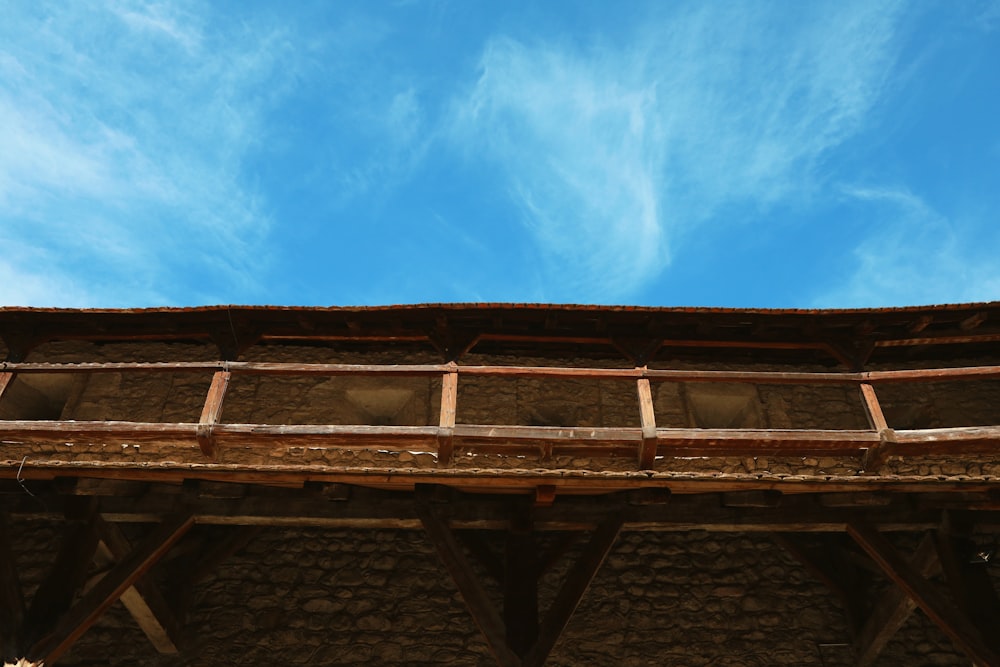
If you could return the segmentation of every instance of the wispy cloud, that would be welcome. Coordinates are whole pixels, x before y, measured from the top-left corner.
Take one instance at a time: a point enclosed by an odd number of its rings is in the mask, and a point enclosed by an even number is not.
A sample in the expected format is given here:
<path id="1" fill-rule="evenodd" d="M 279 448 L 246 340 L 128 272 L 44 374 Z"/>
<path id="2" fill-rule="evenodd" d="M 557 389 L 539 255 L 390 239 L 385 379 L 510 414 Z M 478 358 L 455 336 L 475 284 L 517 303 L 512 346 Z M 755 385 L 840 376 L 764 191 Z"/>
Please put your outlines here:
<path id="1" fill-rule="evenodd" d="M 778 200 L 804 197 L 816 184 L 824 156 L 864 127 L 882 95 L 897 54 L 897 3 L 856 2 L 822 5 L 698 5 L 696 10 L 651 16 L 622 43 L 571 44 L 495 38 L 483 51 L 478 79 L 455 103 L 453 138 L 474 155 L 484 152 L 498 163 L 525 221 L 550 258 L 549 277 L 559 298 L 621 299 L 648 282 L 666 267 L 676 238 L 716 219 L 729 205 L 748 204 L 764 208 Z"/>
<path id="2" fill-rule="evenodd" d="M 258 243 L 268 226 L 268 217 L 241 176 L 242 162 L 260 137 L 260 116 L 269 101 L 264 91 L 280 89 L 277 68 L 289 51 L 280 31 L 237 22 L 221 30 L 182 5 L 136 1 L 111 3 L 106 6 L 21 4 L 6 14 L 0 32 L 0 241 L 23 248 L 19 255 L 6 254 L 5 279 L 33 287 L 31 291 L 4 289 L 3 300 L 66 305 L 126 304 L 210 300 L 235 286 L 253 288 L 252 268 L 261 261 Z M 33 261 L 43 249 L 60 262 L 43 266 Z"/>
<path id="3" fill-rule="evenodd" d="M 996 252 L 1000 245 L 1000 230 L 984 221 L 973 219 L 950 219 L 932 208 L 920 197 L 902 187 L 867 187 L 852 186 L 843 188 L 843 194 L 861 206 L 864 218 L 875 231 L 858 244 L 850 261 L 845 263 L 843 279 L 817 302 L 819 307 L 874 307 L 996 300 L 1000 293 L 1000 263 L 996 259 Z"/>

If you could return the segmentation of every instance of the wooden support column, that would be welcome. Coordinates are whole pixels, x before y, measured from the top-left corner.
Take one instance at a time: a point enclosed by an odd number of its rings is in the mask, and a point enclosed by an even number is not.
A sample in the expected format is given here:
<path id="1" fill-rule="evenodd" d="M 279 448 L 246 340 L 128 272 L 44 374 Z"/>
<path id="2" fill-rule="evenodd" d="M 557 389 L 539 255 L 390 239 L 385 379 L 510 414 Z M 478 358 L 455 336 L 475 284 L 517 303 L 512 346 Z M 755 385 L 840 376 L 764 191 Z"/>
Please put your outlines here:
<path id="1" fill-rule="evenodd" d="M 503 616 L 508 646 L 519 656 L 523 657 L 537 640 L 539 631 L 538 612 L 538 553 L 529 513 L 520 508 L 511 521 L 511 528 L 507 533 L 505 546 Z"/>
<path id="2" fill-rule="evenodd" d="M 97 548 L 99 539 L 96 528 L 96 515 L 92 514 L 86 522 L 70 524 L 55 561 L 49 574 L 36 591 L 25 617 L 24 626 L 24 636 L 25 648 L 35 642 L 51 629 L 70 607 L 76 594 L 83 586 L 86 580 L 88 566 L 92 560 Z"/>
<path id="3" fill-rule="evenodd" d="M 189 558 L 183 558 L 176 568 L 171 567 L 171 583 L 166 594 L 174 617 L 182 621 L 187 613 L 194 593 L 194 587 L 218 568 L 221 564 L 247 546 L 265 528 L 259 525 L 246 525 L 248 526 L 212 527 L 216 531 L 226 531 L 221 538 L 216 538 L 209 541 L 210 547 L 203 551 L 196 552 Z"/>
<path id="4" fill-rule="evenodd" d="M 231 373 L 227 371 L 218 371 L 213 375 L 213 379 L 209 389 L 198 426 L 197 439 L 200 447 L 204 455 L 211 458 L 215 458 L 215 447 L 213 433 L 214 426 L 218 423 L 221 418 L 225 394 L 231 379 Z"/>
<path id="5" fill-rule="evenodd" d="M 457 369 L 442 375 L 442 387 L 438 439 L 438 467 L 447 467 L 451 465 L 453 453 L 453 437 L 457 411 L 457 392 L 458 376 Z"/>
<path id="6" fill-rule="evenodd" d="M 890 580 L 897 584 L 955 644 L 962 651 L 978 665 L 989 667 L 1000 665 L 1000 657 L 984 642 L 970 620 L 892 547 L 888 540 L 873 527 L 860 521 L 847 524 L 847 532 L 879 566 Z"/>
<path id="7" fill-rule="evenodd" d="M 637 389 L 640 411 L 642 434 L 642 441 L 639 449 L 638 462 L 640 469 L 650 470 L 654 467 L 657 450 L 657 443 L 655 415 L 650 383 L 647 378 L 639 378 L 637 382 Z"/>
<path id="8" fill-rule="evenodd" d="M 988 563 L 976 559 L 977 548 L 974 542 L 966 537 L 948 535 L 940 530 L 935 536 L 934 542 L 945 578 L 954 598 L 958 605 L 975 626 L 984 640 L 992 650 L 1000 654 L 1000 638 L 997 634 L 1000 629 L 1000 600 L 987 569 Z"/>
<path id="9" fill-rule="evenodd" d="M 477 625 L 484 636 L 500 667 L 521 667 L 521 659 L 507 644 L 504 622 L 492 603 L 486 590 L 472 569 L 452 531 L 445 521 L 430 504 L 419 499 L 416 504 L 416 511 L 430 540 L 455 583 Z"/>
<path id="10" fill-rule="evenodd" d="M 843 535 L 826 535 L 821 538 L 824 543 L 819 549 L 808 548 L 797 535 L 790 533 L 772 533 L 772 539 L 779 545 L 784 548 L 818 579 L 825 584 L 841 601 L 852 636 L 858 636 L 863 612 L 862 585 L 861 581 L 862 575 L 855 566 L 842 556 L 843 552 L 840 546 L 833 542 Z"/>
<path id="11" fill-rule="evenodd" d="M 916 608 L 916 602 L 900 587 L 895 587 L 877 602 L 860 632 L 856 642 L 859 667 L 864 667 L 873 664 L 885 646 L 903 625 Z M 921 542 L 910 561 L 913 570 L 922 577 L 929 577 L 937 571 L 939 564 L 935 553 L 933 541 L 928 534 Z"/>
<path id="12" fill-rule="evenodd" d="M 880 442 L 868 448 L 863 457 L 861 466 L 864 471 L 874 473 L 879 471 L 892 452 L 893 445 L 896 441 L 895 432 L 888 426 L 875 392 L 873 385 L 863 382 L 860 386 L 860 392 L 870 426 L 879 434 Z"/>
<path id="13" fill-rule="evenodd" d="M 26 610 L 13 553 L 9 518 L 6 511 L 0 510 L 0 661 L 17 659 L 22 649 L 21 645 L 22 631 Z"/>
<path id="14" fill-rule="evenodd" d="M 586 546 L 580 558 L 572 567 L 550 608 L 546 613 L 540 629 L 538 640 L 524 658 L 523 667 L 540 667 L 544 664 L 601 565 L 604 563 L 620 532 L 623 522 L 623 516 L 619 513 L 615 513 L 600 523 Z"/>
<path id="15" fill-rule="evenodd" d="M 165 599 L 153 582 L 140 578 L 135 584 L 124 591 L 121 596 L 121 600 L 156 650 L 162 654 L 177 654 L 180 634 L 180 629 Z M 133 550 L 118 525 L 98 520 L 98 528 L 101 544 L 114 561 L 121 562 Z"/>
<path id="16" fill-rule="evenodd" d="M 36 642 L 28 652 L 29 659 L 41 660 L 50 667 L 67 651 L 120 596 L 150 569 L 187 531 L 194 523 L 194 517 L 189 512 L 166 518 L 138 547 L 133 550 L 87 592 L 59 621 L 53 630 Z"/>

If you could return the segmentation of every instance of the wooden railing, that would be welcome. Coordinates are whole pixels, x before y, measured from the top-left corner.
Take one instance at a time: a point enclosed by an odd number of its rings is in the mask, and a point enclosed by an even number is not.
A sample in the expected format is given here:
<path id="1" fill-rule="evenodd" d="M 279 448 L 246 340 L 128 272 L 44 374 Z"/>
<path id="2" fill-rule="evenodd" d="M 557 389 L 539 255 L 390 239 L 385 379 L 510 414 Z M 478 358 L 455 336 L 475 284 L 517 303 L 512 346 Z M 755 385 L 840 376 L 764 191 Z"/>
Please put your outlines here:
<path id="1" fill-rule="evenodd" d="M 456 447 L 470 452 L 530 456 L 634 457 L 640 469 L 652 469 L 657 457 L 752 456 L 858 456 L 865 471 L 877 471 L 890 454 L 913 455 L 1000 454 L 1000 425 L 896 431 L 887 424 L 876 394 L 877 385 L 892 383 L 943 382 L 1000 379 L 1000 366 L 857 372 L 803 372 L 581 368 L 505 366 L 466 366 L 454 364 L 390 365 L 313 364 L 250 362 L 112 362 L 65 364 L 39 363 L 0 363 L 0 400 L 16 374 L 160 372 L 212 373 L 212 380 L 198 423 L 12 420 L 0 421 L 0 442 L 127 442 L 176 444 L 197 442 L 205 456 L 214 457 L 217 447 L 259 445 L 314 446 L 436 452 L 439 466 L 451 466 Z M 232 375 L 266 375 L 381 377 L 441 377 L 440 422 L 432 426 L 261 424 L 224 423 L 220 419 Z M 657 425 L 650 382 L 782 384 L 801 385 L 853 385 L 859 389 L 860 404 L 868 419 L 870 429 L 788 429 L 664 428 Z M 518 378 L 631 380 L 635 381 L 640 427 L 569 427 L 463 424 L 457 422 L 459 376 L 494 376 Z"/>

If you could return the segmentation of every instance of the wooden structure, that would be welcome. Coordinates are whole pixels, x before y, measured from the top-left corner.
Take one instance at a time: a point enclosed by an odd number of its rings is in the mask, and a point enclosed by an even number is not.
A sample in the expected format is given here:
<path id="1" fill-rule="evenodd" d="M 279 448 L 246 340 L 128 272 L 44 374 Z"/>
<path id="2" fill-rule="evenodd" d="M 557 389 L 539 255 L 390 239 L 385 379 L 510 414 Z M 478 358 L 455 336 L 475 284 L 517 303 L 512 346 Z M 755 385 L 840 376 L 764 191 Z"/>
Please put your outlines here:
<path id="1" fill-rule="evenodd" d="M 0 310 L 0 334 L 6 359 L 0 367 L 0 522 L 0 657 L 56 661 L 120 599 L 157 653 L 181 655 L 193 589 L 265 526 L 423 530 L 463 599 L 498 665 L 543 665 L 622 531 L 766 533 L 830 589 L 845 613 L 857 664 L 870 664 L 917 607 L 976 665 L 1000 665 L 996 628 L 1000 613 L 989 570 L 988 544 L 1000 521 L 1000 303 L 873 311 L 773 311 L 617 308 L 491 304 L 325 309 L 230 307 L 125 311 Z M 62 526 L 62 542 L 50 571 L 26 601 L 17 567 L 15 526 Z M 172 580 L 157 566 L 197 524 L 224 531 L 192 547 L 194 565 Z M 564 578 L 545 610 L 540 603 L 539 576 L 562 560 Z M 895 588 L 873 601 L 867 573 L 880 572 Z M 915 553 L 902 553 L 888 533 L 920 537 Z M 125 534 L 151 523 L 138 540 Z"/>

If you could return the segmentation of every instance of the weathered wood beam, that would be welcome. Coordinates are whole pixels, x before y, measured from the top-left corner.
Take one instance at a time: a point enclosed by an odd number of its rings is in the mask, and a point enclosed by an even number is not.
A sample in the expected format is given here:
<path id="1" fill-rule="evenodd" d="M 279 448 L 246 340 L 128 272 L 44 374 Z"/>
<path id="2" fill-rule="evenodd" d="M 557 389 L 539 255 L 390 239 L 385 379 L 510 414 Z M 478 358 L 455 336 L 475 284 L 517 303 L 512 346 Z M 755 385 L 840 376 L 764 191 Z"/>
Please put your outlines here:
<path id="1" fill-rule="evenodd" d="M 53 630 L 37 641 L 28 652 L 29 658 L 43 661 L 51 667 L 59 657 L 65 653 L 121 595 L 149 570 L 186 532 L 194 523 L 194 517 L 188 512 L 169 517 L 154 529 L 146 539 L 123 559 L 72 607 L 59 621 Z"/>
<path id="2" fill-rule="evenodd" d="M 640 469 L 653 469 L 657 452 L 657 433 L 654 407 L 649 379 L 640 377 L 637 381 L 637 391 L 640 410 L 640 417 L 642 440 L 639 449 L 638 463 Z"/>
<path id="3" fill-rule="evenodd" d="M 221 419 L 225 395 L 231 379 L 231 373 L 227 371 L 217 371 L 213 376 L 212 382 L 208 391 L 197 430 L 197 440 L 203 454 L 210 458 L 215 458 L 216 448 L 213 432 L 215 426 Z"/>
<path id="4" fill-rule="evenodd" d="M 475 621 L 500 667 L 521 667 L 521 660 L 507 643 L 505 626 L 502 618 L 493 605 L 488 594 L 466 558 L 451 529 L 430 503 L 419 499 L 415 504 L 416 511 L 431 542 L 456 585 Z"/>
<path id="5" fill-rule="evenodd" d="M 7 512 L 0 508 L 0 660 L 17 658 L 21 651 L 22 630 L 26 611 L 26 607 L 18 576 L 17 567 L 12 547 L 13 537 Z"/>
<path id="6" fill-rule="evenodd" d="M 601 521 L 577 562 L 573 565 L 542 622 L 537 640 L 525 656 L 523 662 L 523 667 L 541 667 L 547 659 L 596 574 L 610 552 L 621 530 L 623 523 L 622 513 L 614 513 Z"/>
<path id="7" fill-rule="evenodd" d="M 0 398 L 2 398 L 6 390 L 11 383 L 14 377 L 14 373 L 10 372 L 0 372 Z"/>
<path id="8" fill-rule="evenodd" d="M 33 643 L 50 630 L 72 605 L 74 597 L 86 581 L 87 569 L 96 551 L 99 540 L 96 527 L 97 515 L 93 515 L 84 522 L 75 522 L 68 525 L 65 536 L 55 561 L 47 577 L 40 585 L 35 593 L 24 620 L 24 637 L 25 647 Z"/>
<path id="9" fill-rule="evenodd" d="M 861 383 L 860 392 L 866 416 L 871 427 L 879 436 L 879 441 L 868 448 L 863 456 L 861 466 L 863 471 L 876 473 L 880 470 L 892 452 L 892 447 L 896 440 L 894 431 L 888 426 L 873 386 L 868 383 Z"/>
<path id="10" fill-rule="evenodd" d="M 158 587 L 146 578 L 141 578 L 121 594 L 121 601 L 158 652 L 162 654 L 177 654 L 180 638 L 180 627 Z M 132 547 L 118 525 L 100 520 L 97 525 L 101 543 L 115 562 L 121 562 L 131 553 Z"/>
<path id="11" fill-rule="evenodd" d="M 941 630 L 954 642 L 957 647 L 977 664 L 989 667 L 1000 664 L 1000 657 L 983 640 L 970 620 L 945 597 L 906 560 L 892 546 L 875 528 L 864 522 L 848 524 L 847 532 L 882 569 L 889 579 L 902 589 Z"/>
<path id="12" fill-rule="evenodd" d="M 889 641 L 904 624 L 916 608 L 916 602 L 904 590 L 897 586 L 878 600 L 861 630 L 856 641 L 856 645 L 859 667 L 864 667 L 873 663 Z M 933 541 L 928 532 L 909 561 L 917 574 L 923 577 L 929 577 L 937 571 L 939 563 L 935 553 Z"/>
<path id="13" fill-rule="evenodd" d="M 437 437 L 438 466 L 447 467 L 451 465 L 453 452 L 453 436 L 457 412 L 457 396 L 458 372 L 449 372 L 442 375 L 442 384 L 439 423 L 439 431 Z"/>
<path id="14" fill-rule="evenodd" d="M 553 531 L 593 530 L 596 524 L 594 517 L 612 509 L 624 512 L 626 530 L 679 532 L 697 530 L 720 532 L 844 532 L 848 523 L 864 519 L 886 531 L 917 531 L 938 527 L 942 513 L 935 503 L 919 501 L 920 495 L 912 498 L 922 505 L 914 510 L 908 497 L 886 506 L 824 507 L 813 496 L 782 494 L 779 507 L 723 507 L 720 494 L 672 495 L 669 504 L 632 505 L 628 494 L 588 496 L 563 496 L 550 507 L 534 507 L 533 519 L 536 530 Z M 349 501 L 333 502 L 291 489 L 279 495 L 250 495 L 239 498 L 193 498 L 189 503 L 200 525 L 256 525 L 343 528 L 381 528 L 420 529 L 421 523 L 408 495 L 357 489 Z M 510 501 L 518 496 L 497 494 L 467 495 L 455 493 L 455 502 L 445 502 L 438 510 L 454 529 L 508 529 Z M 137 497 L 99 497 L 98 511 L 105 520 L 117 522 L 149 522 L 176 511 L 177 493 L 168 491 Z M 20 494 L 9 497 L 10 511 L 24 518 L 62 520 L 61 503 L 65 499 L 42 488 L 37 493 L 53 509 L 43 510 L 37 499 Z M 982 510 L 976 512 L 978 522 L 991 530 L 1000 525 L 1000 511 Z"/>

